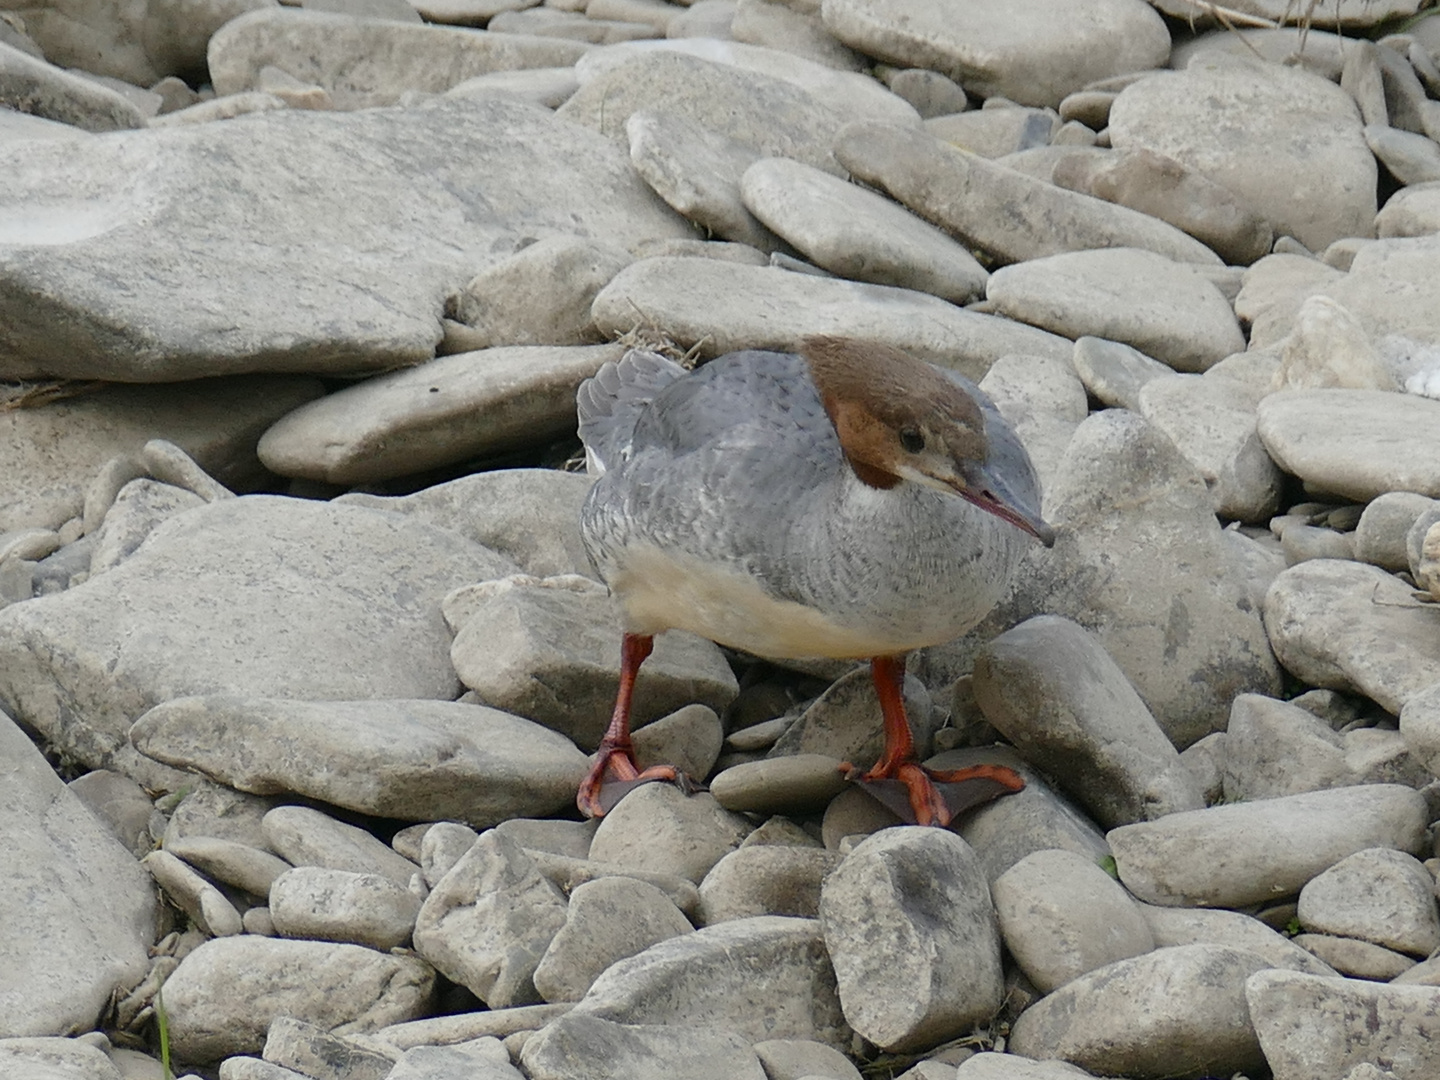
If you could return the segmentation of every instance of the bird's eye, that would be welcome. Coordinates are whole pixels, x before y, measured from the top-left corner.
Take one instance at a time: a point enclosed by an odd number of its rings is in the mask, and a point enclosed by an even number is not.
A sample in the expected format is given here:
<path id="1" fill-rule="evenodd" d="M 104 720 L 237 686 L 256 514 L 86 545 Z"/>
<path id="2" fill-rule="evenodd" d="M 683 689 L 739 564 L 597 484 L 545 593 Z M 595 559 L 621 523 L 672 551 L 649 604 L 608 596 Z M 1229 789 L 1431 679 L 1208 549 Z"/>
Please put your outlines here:
<path id="1" fill-rule="evenodd" d="M 899 430 L 899 440 L 904 450 L 913 454 L 923 451 L 925 447 L 925 439 L 921 431 L 913 427 L 908 427 Z"/>

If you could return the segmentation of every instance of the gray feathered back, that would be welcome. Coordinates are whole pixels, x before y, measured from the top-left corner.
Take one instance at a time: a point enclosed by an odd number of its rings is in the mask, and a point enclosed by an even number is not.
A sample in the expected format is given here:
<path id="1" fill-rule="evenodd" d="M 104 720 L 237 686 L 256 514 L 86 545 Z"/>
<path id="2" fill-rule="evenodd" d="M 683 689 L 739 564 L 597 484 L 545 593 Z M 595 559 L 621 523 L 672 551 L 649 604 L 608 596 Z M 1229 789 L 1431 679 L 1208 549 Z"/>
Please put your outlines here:
<path id="1" fill-rule="evenodd" d="M 602 475 L 610 467 L 627 456 L 636 423 L 652 399 L 663 389 L 687 373 L 681 366 L 655 352 L 632 348 L 617 362 L 605 362 L 595 376 L 584 381 L 577 390 L 578 433 L 586 449 L 587 472 L 593 476 Z"/>

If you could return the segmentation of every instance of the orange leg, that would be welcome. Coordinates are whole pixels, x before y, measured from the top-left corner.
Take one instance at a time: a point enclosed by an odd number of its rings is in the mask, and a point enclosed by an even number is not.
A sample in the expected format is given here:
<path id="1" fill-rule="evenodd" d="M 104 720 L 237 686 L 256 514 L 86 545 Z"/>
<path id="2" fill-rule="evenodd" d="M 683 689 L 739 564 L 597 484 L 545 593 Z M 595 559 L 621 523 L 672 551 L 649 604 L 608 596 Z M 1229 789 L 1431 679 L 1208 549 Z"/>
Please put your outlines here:
<path id="1" fill-rule="evenodd" d="M 640 771 L 634 759 L 629 720 L 635 680 L 640 667 L 653 650 L 653 636 L 625 633 L 622 642 L 622 661 L 618 693 L 611 720 L 591 767 L 577 794 L 577 806 L 586 817 L 601 817 L 627 792 L 637 784 L 654 780 L 679 781 L 681 776 L 673 766 L 659 765 Z"/>
<path id="2" fill-rule="evenodd" d="M 972 806 L 1024 789 L 1024 781 L 1017 772 L 1004 766 L 979 765 L 957 770 L 939 771 L 924 768 L 917 759 L 903 698 L 904 656 L 877 656 L 871 660 L 872 676 L 882 708 L 885 744 L 881 757 L 869 771 L 855 778 L 883 803 L 914 824 L 948 826 L 956 814 Z M 897 783 L 902 787 L 905 799 L 887 798 Z M 908 803 L 909 814 L 901 813 Z"/>

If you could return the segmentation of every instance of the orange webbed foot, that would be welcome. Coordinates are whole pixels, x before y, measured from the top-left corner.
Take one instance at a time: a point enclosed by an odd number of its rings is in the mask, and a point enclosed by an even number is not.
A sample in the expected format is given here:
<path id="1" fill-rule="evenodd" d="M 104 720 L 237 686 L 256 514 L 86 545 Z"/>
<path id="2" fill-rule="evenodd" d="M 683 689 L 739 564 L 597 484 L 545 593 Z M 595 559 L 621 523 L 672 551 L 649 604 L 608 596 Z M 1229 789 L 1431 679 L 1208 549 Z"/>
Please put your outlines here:
<path id="1" fill-rule="evenodd" d="M 578 790 L 576 802 L 581 813 L 588 818 L 601 818 L 634 788 L 650 782 L 672 782 L 687 795 L 703 788 L 671 765 L 655 765 L 642 770 L 638 769 L 630 749 L 608 748 L 602 745 L 585 779 Z"/>
<path id="2" fill-rule="evenodd" d="M 966 810 L 1023 789 L 1026 783 L 1015 770 L 1000 765 L 979 765 L 953 770 L 932 770 L 914 761 L 879 763 L 866 773 L 850 768 L 846 778 L 860 785 L 867 793 L 907 823 L 945 827 Z"/>

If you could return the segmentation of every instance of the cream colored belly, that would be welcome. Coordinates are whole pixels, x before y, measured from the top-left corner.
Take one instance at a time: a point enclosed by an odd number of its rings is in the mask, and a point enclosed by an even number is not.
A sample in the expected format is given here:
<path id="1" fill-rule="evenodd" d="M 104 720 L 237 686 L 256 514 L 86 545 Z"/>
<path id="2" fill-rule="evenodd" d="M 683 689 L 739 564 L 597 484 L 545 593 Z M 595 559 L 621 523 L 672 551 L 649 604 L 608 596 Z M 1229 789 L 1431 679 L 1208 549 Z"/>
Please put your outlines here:
<path id="1" fill-rule="evenodd" d="M 771 597 L 748 575 L 683 555 L 674 555 L 649 546 L 627 548 L 623 567 L 609 573 L 609 583 L 624 612 L 628 631 L 653 635 L 667 629 L 685 630 L 737 649 L 775 658 L 827 657 L 836 658 L 862 658 L 903 652 L 932 642 L 904 640 L 838 624 L 819 611 L 794 602 Z"/>

